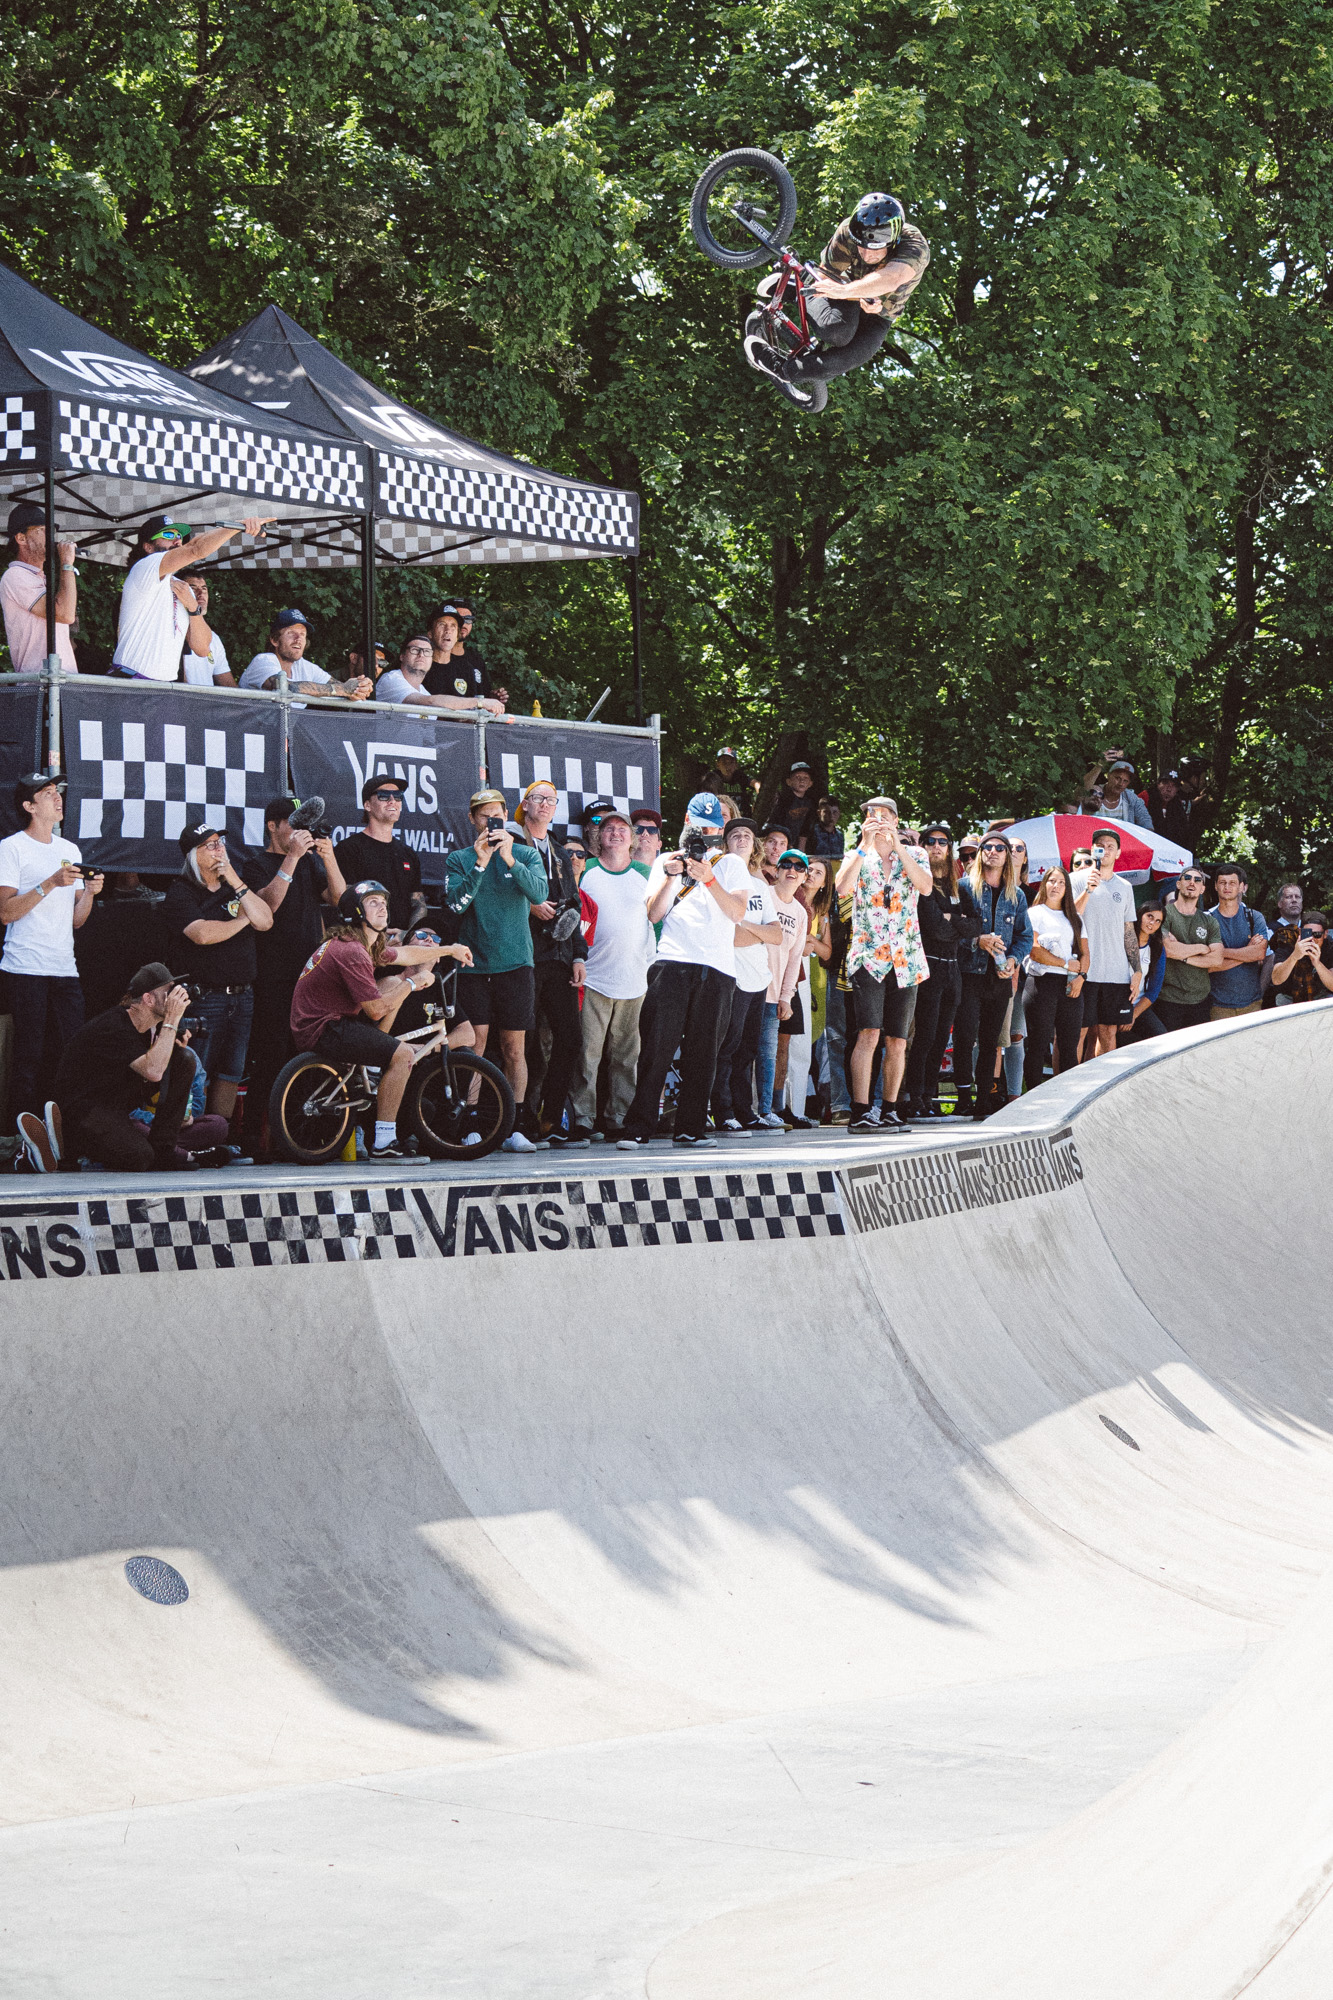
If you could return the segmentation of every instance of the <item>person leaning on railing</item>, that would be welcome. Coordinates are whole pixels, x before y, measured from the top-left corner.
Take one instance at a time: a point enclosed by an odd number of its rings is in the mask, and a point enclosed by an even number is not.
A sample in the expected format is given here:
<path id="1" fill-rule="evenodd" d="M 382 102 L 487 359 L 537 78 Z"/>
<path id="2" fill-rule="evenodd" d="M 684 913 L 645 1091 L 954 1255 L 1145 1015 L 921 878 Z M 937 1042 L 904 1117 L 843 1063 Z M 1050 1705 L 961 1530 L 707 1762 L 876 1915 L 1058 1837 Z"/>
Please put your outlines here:
<path id="1" fill-rule="evenodd" d="M 277 691 L 285 679 L 292 694 L 304 697 L 334 697 L 351 700 L 363 700 L 372 697 L 374 687 L 367 677 L 338 681 L 305 656 L 309 621 L 304 611 L 293 607 L 277 611 L 269 633 L 269 649 L 252 657 L 239 682 L 242 688 Z"/>

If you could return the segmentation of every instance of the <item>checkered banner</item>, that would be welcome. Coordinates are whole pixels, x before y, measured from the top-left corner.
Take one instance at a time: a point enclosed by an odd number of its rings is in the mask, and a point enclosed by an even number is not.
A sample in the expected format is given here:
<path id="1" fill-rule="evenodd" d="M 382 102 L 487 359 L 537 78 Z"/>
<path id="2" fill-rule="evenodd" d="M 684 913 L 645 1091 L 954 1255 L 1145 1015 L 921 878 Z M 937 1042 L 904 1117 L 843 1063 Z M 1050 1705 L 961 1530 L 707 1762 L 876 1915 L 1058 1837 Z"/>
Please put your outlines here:
<path id="1" fill-rule="evenodd" d="M 294 792 L 302 798 L 322 795 L 335 842 L 362 828 L 361 789 L 366 778 L 377 775 L 402 777 L 407 787 L 397 835 L 420 855 L 424 885 L 442 884 L 450 851 L 473 838 L 468 819 L 468 801 L 480 782 L 480 735 L 476 723 L 416 712 L 308 709 L 291 711 L 289 753 Z"/>
<path id="2" fill-rule="evenodd" d="M 43 720 L 42 686 L 35 676 L 24 681 L 0 683 L 0 838 L 18 830 L 21 815 L 13 804 L 14 784 L 19 777 L 46 766 Z"/>
<path id="3" fill-rule="evenodd" d="M 504 791 L 513 809 L 527 786 L 539 779 L 553 782 L 559 794 L 555 824 L 558 830 L 578 829 L 583 807 L 597 797 L 612 799 L 622 811 L 631 811 L 639 805 L 660 809 L 658 743 L 653 737 L 623 734 L 607 729 L 583 729 L 555 724 L 490 722 L 487 726 L 487 757 L 491 782 Z"/>
<path id="4" fill-rule="evenodd" d="M 232 700 L 205 692 L 127 682 L 125 693 L 65 683 L 62 692 L 62 718 L 67 776 L 66 829 L 88 859 L 110 869 L 176 873 L 182 863 L 178 838 L 188 821 L 223 826 L 233 846 L 264 846 L 264 804 L 286 790 L 283 715 L 277 704 Z"/>

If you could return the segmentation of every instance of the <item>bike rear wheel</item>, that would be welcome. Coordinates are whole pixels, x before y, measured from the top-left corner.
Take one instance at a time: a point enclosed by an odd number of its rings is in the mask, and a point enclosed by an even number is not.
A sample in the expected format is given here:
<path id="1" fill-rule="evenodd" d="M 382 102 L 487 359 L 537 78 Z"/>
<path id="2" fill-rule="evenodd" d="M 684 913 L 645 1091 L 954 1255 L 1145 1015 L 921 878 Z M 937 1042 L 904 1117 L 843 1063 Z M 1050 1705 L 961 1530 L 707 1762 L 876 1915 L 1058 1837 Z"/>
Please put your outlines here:
<path id="1" fill-rule="evenodd" d="M 742 226 L 742 215 L 758 223 L 772 240 L 784 246 L 797 218 L 797 195 L 794 181 L 783 163 L 769 152 L 756 148 L 739 148 L 716 158 L 699 178 L 691 197 L 690 222 L 696 245 L 717 267 L 743 270 L 766 262 L 772 254 Z"/>
<path id="2" fill-rule="evenodd" d="M 499 1068 L 470 1050 L 450 1051 L 424 1058 L 412 1071 L 400 1115 L 432 1159 L 478 1159 L 496 1150 L 514 1129 L 515 1103 L 508 1080 Z M 475 1084 L 475 1102 L 469 1102 Z"/>
<path id="3" fill-rule="evenodd" d="M 798 409 L 809 414 L 817 414 L 825 409 L 828 402 L 829 391 L 826 383 L 816 378 L 803 381 L 788 382 L 775 380 L 773 386 Z"/>
<path id="4" fill-rule="evenodd" d="M 345 1145 L 353 1115 L 347 1092 L 345 1068 L 309 1052 L 297 1055 L 283 1067 L 273 1085 L 269 1103 L 270 1140 L 275 1149 L 285 1160 L 317 1166 L 337 1156 Z"/>

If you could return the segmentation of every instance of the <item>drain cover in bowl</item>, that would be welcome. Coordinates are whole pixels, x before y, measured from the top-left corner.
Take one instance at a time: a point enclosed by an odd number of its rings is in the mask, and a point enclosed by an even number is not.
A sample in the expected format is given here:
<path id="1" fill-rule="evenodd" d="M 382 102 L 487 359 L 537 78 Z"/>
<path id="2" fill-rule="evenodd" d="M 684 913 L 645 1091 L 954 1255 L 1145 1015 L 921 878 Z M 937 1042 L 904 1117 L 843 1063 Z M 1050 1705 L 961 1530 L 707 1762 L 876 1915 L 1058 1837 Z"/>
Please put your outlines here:
<path id="1" fill-rule="evenodd" d="M 182 1604 L 189 1596 L 188 1587 L 183 1577 L 173 1566 L 158 1558 L 147 1556 L 135 1556 L 125 1563 L 125 1574 L 132 1587 L 144 1597 L 155 1603 L 170 1605 Z"/>

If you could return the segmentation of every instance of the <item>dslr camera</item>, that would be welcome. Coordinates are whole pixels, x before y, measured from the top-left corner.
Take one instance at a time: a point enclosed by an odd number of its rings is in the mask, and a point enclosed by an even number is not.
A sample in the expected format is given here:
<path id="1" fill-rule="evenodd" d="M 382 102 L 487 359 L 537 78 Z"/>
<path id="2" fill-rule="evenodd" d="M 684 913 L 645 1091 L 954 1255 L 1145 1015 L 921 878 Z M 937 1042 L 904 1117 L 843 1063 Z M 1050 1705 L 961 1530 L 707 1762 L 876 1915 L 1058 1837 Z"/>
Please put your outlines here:
<path id="1" fill-rule="evenodd" d="M 691 829 L 686 832 L 681 845 L 681 852 L 687 860 L 701 862 L 706 859 L 712 844 L 706 834 L 696 829 Z"/>
<path id="2" fill-rule="evenodd" d="M 326 817 L 326 802 L 322 796 L 314 795 L 298 804 L 291 814 L 289 824 L 293 829 L 309 831 L 314 840 L 332 837 L 332 826 Z"/>

